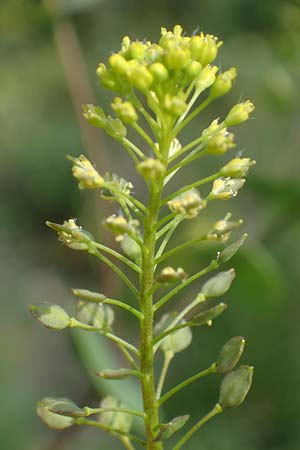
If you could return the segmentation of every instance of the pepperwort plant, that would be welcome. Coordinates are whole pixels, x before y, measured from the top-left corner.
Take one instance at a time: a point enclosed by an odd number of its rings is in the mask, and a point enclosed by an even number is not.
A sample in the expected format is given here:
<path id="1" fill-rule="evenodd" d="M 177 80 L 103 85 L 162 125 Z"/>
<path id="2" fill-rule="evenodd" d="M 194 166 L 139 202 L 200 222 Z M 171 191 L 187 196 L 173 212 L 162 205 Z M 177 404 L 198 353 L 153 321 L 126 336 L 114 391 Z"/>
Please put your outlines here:
<path id="1" fill-rule="evenodd" d="M 76 425 L 97 427 L 120 439 L 125 448 L 132 450 L 138 444 L 150 450 L 161 450 L 168 447 L 165 441 L 182 427 L 187 430 L 172 448 L 179 450 L 203 424 L 226 409 L 239 406 L 247 395 L 251 384 L 253 367 L 245 365 L 237 366 L 245 344 L 244 337 L 234 336 L 224 345 L 214 363 L 170 389 L 164 389 L 164 382 L 171 362 L 176 354 L 186 349 L 192 341 L 192 329 L 211 324 L 228 306 L 222 302 L 204 306 L 208 300 L 221 297 L 228 291 L 235 276 L 235 270 L 222 267 L 234 256 L 246 238 L 246 234 L 229 243 L 231 233 L 241 225 L 241 220 L 233 220 L 229 213 L 200 236 L 169 249 L 168 244 L 177 227 L 186 220 L 196 219 L 211 202 L 234 198 L 243 186 L 248 170 L 256 162 L 246 157 L 235 157 L 214 173 L 166 195 L 165 188 L 182 169 L 205 155 L 222 155 L 235 146 L 234 135 L 227 130 L 246 121 L 255 106 L 249 101 L 238 103 L 229 111 L 224 120 L 216 119 L 191 142 L 183 144 L 178 139 L 183 129 L 211 103 L 229 91 L 237 74 L 235 67 L 219 73 L 217 66 L 212 64 L 222 43 L 215 36 L 202 34 L 183 35 L 181 26 L 177 25 L 172 32 L 162 28 L 158 44 L 147 41 L 131 41 L 127 36 L 123 39 L 120 51 L 109 56 L 108 65 L 99 64 L 97 74 L 104 87 L 118 94 L 111 104 L 115 117 L 106 114 L 99 106 L 84 105 L 83 115 L 90 124 L 104 130 L 124 147 L 147 186 L 149 198 L 146 204 L 132 194 L 132 183 L 114 174 L 100 174 L 86 156 L 68 157 L 72 164 L 72 171 L 80 189 L 97 189 L 102 200 L 116 203 L 116 212 L 103 220 L 103 226 L 114 235 L 120 247 L 119 251 L 99 243 L 72 218 L 61 224 L 47 222 L 48 226 L 57 232 L 61 242 L 71 249 L 84 251 L 108 266 L 125 284 L 136 301 L 136 305 L 109 297 L 109 293 L 98 293 L 83 289 L 72 289 L 77 302 L 76 315 L 72 316 L 58 305 L 47 304 L 35 304 L 31 306 L 32 315 L 45 326 L 54 330 L 77 328 L 101 335 L 114 342 L 127 359 L 126 368 L 103 370 L 95 374 L 103 379 L 116 380 L 131 376 L 136 377 L 142 389 L 143 411 L 131 410 L 118 399 L 111 396 L 103 398 L 98 408 L 78 406 L 66 398 L 45 398 L 38 403 L 37 412 L 42 421 L 51 428 L 62 429 Z M 187 386 L 205 376 L 216 373 L 222 376 L 218 401 L 208 414 L 197 420 L 193 426 L 188 427 L 189 415 L 171 417 L 168 422 L 160 423 L 160 408 L 172 397 Z M 165 265 L 171 256 L 205 241 L 214 241 L 223 245 L 213 260 L 199 271 L 189 275 L 182 268 Z M 112 327 L 116 308 L 121 308 L 135 316 L 139 330 L 139 339 L 136 345 L 115 334 Z M 180 310 L 165 312 L 164 307 L 182 291 L 205 275 L 218 270 L 199 287 L 199 293 Z M 130 126 L 145 143 L 144 151 L 126 135 Z M 135 433 L 134 419 L 143 419 L 145 431 L 141 437 Z M 163 353 L 163 363 L 157 375 L 154 362 L 158 352 Z M 211 190 L 206 197 L 201 196 L 198 187 L 209 185 Z"/>

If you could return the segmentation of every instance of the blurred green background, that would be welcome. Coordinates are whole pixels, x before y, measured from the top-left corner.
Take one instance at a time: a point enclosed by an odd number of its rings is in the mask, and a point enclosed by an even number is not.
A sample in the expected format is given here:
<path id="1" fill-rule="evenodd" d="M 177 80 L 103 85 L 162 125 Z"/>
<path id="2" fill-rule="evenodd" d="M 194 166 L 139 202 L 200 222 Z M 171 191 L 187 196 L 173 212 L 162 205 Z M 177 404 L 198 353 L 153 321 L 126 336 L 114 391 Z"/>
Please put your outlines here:
<path id="1" fill-rule="evenodd" d="M 85 255 L 62 247 L 43 223 L 48 219 L 59 222 L 68 217 L 76 217 L 100 239 L 108 242 L 109 238 L 100 227 L 107 208 L 91 194 L 80 193 L 70 174 L 70 166 L 64 157 L 67 152 L 76 155 L 84 152 L 90 156 L 100 171 L 113 170 L 134 181 L 136 193 L 143 199 L 145 190 L 123 150 L 105 135 L 84 125 L 79 117 L 81 103 L 94 102 L 108 107 L 111 95 L 98 86 L 95 71 L 98 62 L 107 58 L 114 49 L 118 49 L 121 37 L 158 39 L 160 26 L 172 27 L 179 22 L 189 34 L 198 27 L 225 40 L 216 62 L 224 69 L 236 65 L 240 74 L 231 93 L 211 106 L 205 115 L 194 121 L 184 138 L 197 137 L 212 118 L 224 115 L 231 105 L 242 99 L 250 98 L 256 105 L 254 119 L 235 130 L 238 145 L 235 151 L 256 159 L 257 165 L 251 172 L 246 187 L 234 201 L 217 203 L 201 220 L 190 221 L 181 228 L 177 241 L 198 235 L 201 228 L 229 211 L 246 220 L 244 228 L 250 235 L 248 242 L 233 262 L 238 276 L 226 299 L 231 307 L 211 329 L 200 330 L 189 349 L 175 359 L 167 381 L 169 387 L 213 361 L 221 346 L 230 336 L 243 334 L 248 342 L 243 361 L 255 365 L 255 382 L 247 401 L 239 410 L 232 410 L 209 423 L 186 446 L 187 450 L 295 450 L 300 448 L 300 334 L 299 329 L 300 203 L 300 89 L 300 5 L 298 0 L 151 0 L 50 0 L 43 2 L 32 0 L 0 0 L 0 127 L 1 153 L 0 176 L 0 274 L 1 296 L 0 332 L 0 441 L 2 450 L 93 450 L 121 448 L 119 442 L 94 430 L 71 429 L 65 432 L 47 431 L 35 416 L 35 402 L 43 396 L 68 396 L 80 403 L 98 404 L 96 399 L 107 392 L 106 385 L 96 383 L 91 369 L 118 363 L 114 348 L 87 340 L 87 336 L 64 333 L 53 333 L 40 327 L 31 319 L 28 309 L 30 302 L 51 301 L 73 309 L 69 287 L 97 289 L 109 295 L 122 295 L 122 288 L 113 276 Z M 165 407 L 166 418 L 187 412 L 201 418 L 216 401 L 219 379 L 213 377 L 195 384 L 172 399 Z M 198 248 L 181 255 L 174 261 L 188 271 L 204 266 L 213 253 L 211 248 Z M 208 173 L 223 162 L 211 157 L 194 165 L 176 179 L 176 186 Z M 117 315 L 118 334 L 134 335 L 134 322 L 126 316 Z M 140 395 L 134 385 L 121 385 L 121 393 L 134 403 Z M 199 283 L 180 298 L 190 298 L 199 288 Z"/>

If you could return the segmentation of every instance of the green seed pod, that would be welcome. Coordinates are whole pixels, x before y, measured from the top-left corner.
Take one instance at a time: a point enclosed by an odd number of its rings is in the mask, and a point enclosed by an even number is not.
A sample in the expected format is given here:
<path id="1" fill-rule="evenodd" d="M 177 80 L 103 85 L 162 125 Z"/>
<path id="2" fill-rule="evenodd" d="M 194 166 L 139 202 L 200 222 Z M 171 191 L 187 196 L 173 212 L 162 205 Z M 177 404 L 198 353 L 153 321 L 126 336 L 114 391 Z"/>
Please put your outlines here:
<path id="1" fill-rule="evenodd" d="M 243 236 L 233 243 L 225 248 L 220 254 L 218 258 L 218 262 L 222 264 L 226 262 L 232 258 L 237 252 L 239 249 L 244 243 L 248 236 L 246 233 Z"/>
<path id="2" fill-rule="evenodd" d="M 84 301 L 78 301 L 77 306 L 77 311 L 76 318 L 80 321 L 88 325 L 93 326 L 102 330 L 109 331 L 114 320 L 114 312 L 110 306 L 103 304 L 98 304 L 88 303 Z"/>
<path id="3" fill-rule="evenodd" d="M 179 416 L 174 418 L 170 421 L 167 423 L 162 423 L 158 425 L 158 431 L 154 440 L 155 442 L 164 440 L 169 438 L 186 424 L 190 417 L 190 415 L 182 415 L 184 416 Z"/>
<path id="4" fill-rule="evenodd" d="M 163 352 L 168 352 L 172 354 L 178 353 L 184 350 L 191 344 L 192 340 L 192 332 L 189 327 L 185 327 L 173 332 L 173 333 L 166 336 L 161 342 L 161 347 L 160 347 Z M 163 315 L 158 323 L 155 328 L 155 334 L 157 335 L 167 330 L 169 326 L 176 316 L 176 312 L 171 312 Z M 180 324 L 186 323 L 185 321 L 181 319 Z"/>
<path id="5" fill-rule="evenodd" d="M 140 260 L 142 255 L 140 246 L 138 245 L 136 241 L 129 236 L 129 235 L 125 234 L 123 238 L 120 242 L 120 245 L 122 250 L 127 257 L 134 261 L 138 261 Z"/>
<path id="6" fill-rule="evenodd" d="M 106 297 L 105 295 L 98 293 L 93 292 L 88 290 L 82 289 L 72 289 L 72 293 L 77 297 L 83 300 L 93 303 L 101 303 L 105 301 Z"/>
<path id="7" fill-rule="evenodd" d="M 211 325 L 213 320 L 223 313 L 227 308 L 227 304 L 223 303 L 219 303 L 219 304 L 215 306 L 201 312 L 191 318 L 190 320 L 193 324 L 194 325 L 199 326 L 207 324 L 207 325 Z"/>
<path id="8" fill-rule="evenodd" d="M 121 120 L 117 118 L 113 118 L 110 116 L 108 116 L 107 125 L 106 123 L 105 131 L 111 136 L 117 140 L 120 141 L 125 137 L 126 137 L 127 131 L 126 127 L 123 124 Z"/>
<path id="9" fill-rule="evenodd" d="M 74 419 L 70 417 L 63 416 L 58 414 L 55 414 L 48 409 L 55 404 L 59 399 L 50 398 L 46 398 L 38 402 L 36 410 L 37 414 L 44 424 L 53 429 L 64 429 L 69 427 L 74 424 Z M 64 398 L 60 400 L 65 400 Z"/>
<path id="10" fill-rule="evenodd" d="M 98 372 L 95 372 L 96 375 L 101 378 L 106 379 L 113 380 L 117 380 L 126 378 L 131 375 L 135 373 L 133 370 L 125 368 L 121 368 L 119 369 L 113 370 L 109 369 Z"/>
<path id="11" fill-rule="evenodd" d="M 252 383 L 253 371 L 253 367 L 249 366 L 240 366 L 232 372 L 228 373 L 224 378 L 221 383 L 220 390 L 219 403 L 223 409 L 228 408 L 236 407 L 240 405 L 244 400 L 250 388 Z"/>
<path id="12" fill-rule="evenodd" d="M 84 409 L 80 408 L 72 401 L 68 399 L 64 398 L 57 398 L 59 399 L 54 399 L 48 407 L 51 412 L 64 416 L 71 417 L 83 417 L 86 415 L 86 411 Z"/>
<path id="13" fill-rule="evenodd" d="M 86 104 L 88 105 L 83 105 L 83 115 L 88 122 L 92 125 L 99 128 L 104 128 L 106 124 L 106 116 L 102 108 L 91 104 Z"/>
<path id="14" fill-rule="evenodd" d="M 210 95 L 209 93 L 211 99 L 215 99 L 224 95 L 229 92 L 232 87 L 232 81 L 236 78 L 237 74 L 237 72 L 236 68 L 232 68 L 220 74 L 216 77 L 216 80 L 212 87 L 211 86 Z"/>
<path id="15" fill-rule="evenodd" d="M 225 120 L 226 125 L 229 126 L 239 125 L 239 124 L 244 122 L 248 119 L 250 114 L 254 109 L 254 105 L 249 100 L 245 102 L 237 104 L 231 109 L 227 116 Z"/>
<path id="16" fill-rule="evenodd" d="M 127 433 L 131 430 L 133 420 L 131 415 L 121 412 L 115 412 L 104 412 L 100 413 L 99 417 L 99 421 L 104 424 L 112 427 L 125 433 Z M 105 409 L 106 408 L 125 408 L 126 406 L 121 403 L 115 398 L 111 396 L 106 396 L 101 402 L 100 407 Z"/>
<path id="17" fill-rule="evenodd" d="M 221 296 L 226 293 L 229 289 L 233 280 L 235 277 L 235 273 L 234 269 L 229 269 L 231 270 L 221 272 L 204 283 L 201 291 L 204 296 L 208 298 L 213 297 L 217 297 Z"/>
<path id="18" fill-rule="evenodd" d="M 244 349 L 245 345 L 245 339 L 240 336 L 236 336 L 227 341 L 222 348 L 217 360 L 216 365 L 216 369 L 218 373 L 223 374 L 227 373 L 233 370 L 236 366 L 239 361 Z"/>
<path id="19" fill-rule="evenodd" d="M 32 304 L 30 307 L 31 315 L 46 327 L 50 329 L 57 330 L 62 330 L 68 327 L 70 322 L 70 317 L 66 311 L 58 305 L 54 305 L 49 303 L 41 303 L 37 304 Z"/>

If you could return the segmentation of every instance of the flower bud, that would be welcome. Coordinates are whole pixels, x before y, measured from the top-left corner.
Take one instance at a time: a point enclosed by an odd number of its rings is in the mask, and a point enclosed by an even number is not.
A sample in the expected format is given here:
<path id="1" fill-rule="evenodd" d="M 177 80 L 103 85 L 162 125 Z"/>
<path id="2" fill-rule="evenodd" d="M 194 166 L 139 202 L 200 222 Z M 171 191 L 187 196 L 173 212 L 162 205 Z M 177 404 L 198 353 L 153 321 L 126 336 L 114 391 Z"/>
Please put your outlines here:
<path id="1" fill-rule="evenodd" d="M 125 234 L 123 238 L 120 242 L 120 245 L 122 250 L 127 257 L 134 261 L 137 261 L 141 260 L 142 252 L 141 254 L 141 249 L 140 247 L 135 240 L 130 237 L 129 235 Z"/>
<path id="2" fill-rule="evenodd" d="M 223 374 L 227 373 L 233 370 L 239 361 L 244 349 L 245 343 L 245 339 L 240 336 L 236 336 L 227 341 L 222 348 L 217 360 L 216 365 L 216 369 L 218 373 Z"/>
<path id="3" fill-rule="evenodd" d="M 198 77 L 202 69 L 202 64 L 197 61 L 191 60 L 185 69 L 185 73 L 188 78 L 191 79 Z"/>
<path id="4" fill-rule="evenodd" d="M 73 176 L 77 179 L 79 183 L 78 185 L 79 189 L 97 189 L 102 187 L 104 183 L 104 179 L 100 175 L 88 159 L 83 155 L 78 156 L 80 157 L 74 158 L 68 155 L 67 158 L 73 163 L 72 170 Z"/>
<path id="5" fill-rule="evenodd" d="M 202 199 L 198 190 L 193 188 L 173 199 L 168 202 L 169 209 L 174 213 L 183 215 L 186 219 L 191 219 L 197 216 L 200 211 L 206 206 L 206 201 Z"/>
<path id="6" fill-rule="evenodd" d="M 55 404 L 59 399 L 50 398 L 46 398 L 38 402 L 36 410 L 37 414 L 44 424 L 53 429 L 64 429 L 69 427 L 74 424 L 74 419 L 70 417 L 63 416 L 58 414 L 55 414 L 48 409 Z"/>
<path id="7" fill-rule="evenodd" d="M 83 300 L 93 303 L 101 303 L 105 301 L 107 297 L 105 295 L 87 290 L 83 289 L 72 289 L 72 293 L 77 297 Z"/>
<path id="8" fill-rule="evenodd" d="M 193 59 L 198 61 L 204 66 L 211 63 L 216 57 L 219 45 L 222 45 L 222 42 L 217 43 L 217 37 L 210 35 L 204 35 L 202 32 L 200 35 L 191 37 L 189 44 L 189 48 Z"/>
<path id="9" fill-rule="evenodd" d="M 108 305 L 104 304 L 98 304 L 88 303 L 84 301 L 78 301 L 77 306 L 76 318 L 80 321 L 88 325 L 93 326 L 102 330 L 106 331 L 110 330 L 114 320 L 114 311 Z"/>
<path id="10" fill-rule="evenodd" d="M 114 72 L 118 75 L 125 75 L 127 71 L 128 67 L 128 65 L 126 59 L 121 55 L 117 53 L 114 54 L 109 57 L 109 63 Z"/>
<path id="11" fill-rule="evenodd" d="M 169 69 L 180 70 L 186 67 L 190 60 L 191 56 L 190 50 L 189 49 L 175 43 L 173 45 L 169 45 L 167 49 L 166 48 L 166 52 L 164 60 L 166 65 Z"/>
<path id="12" fill-rule="evenodd" d="M 103 379 L 114 380 L 118 380 L 126 378 L 131 375 L 134 374 L 134 371 L 130 369 L 124 368 L 119 368 L 121 369 L 112 370 L 110 369 L 104 370 L 100 372 L 95 372 L 95 374 L 99 377 Z"/>
<path id="13" fill-rule="evenodd" d="M 224 312 L 227 308 L 227 304 L 223 303 L 219 303 L 219 304 L 215 306 L 201 312 L 192 317 L 190 320 L 193 324 L 194 325 L 199 326 L 207 324 L 207 325 L 211 325 L 213 320 L 215 319 Z"/>
<path id="14" fill-rule="evenodd" d="M 252 160 L 249 158 L 235 158 L 232 160 L 222 168 L 220 172 L 222 176 L 226 177 L 239 178 L 246 176 L 251 166 L 255 165 L 256 161 Z"/>
<path id="15" fill-rule="evenodd" d="M 138 65 L 133 65 L 133 67 L 127 72 L 127 76 L 130 83 L 138 89 L 143 92 L 147 92 L 149 89 L 153 81 L 153 77 L 149 70 L 148 71 L 147 67 L 141 64 L 136 64 Z"/>
<path id="16" fill-rule="evenodd" d="M 149 70 L 153 76 L 156 82 L 157 82 L 161 83 L 167 80 L 168 76 L 168 71 L 166 67 L 161 63 L 159 62 L 155 62 L 149 66 Z"/>
<path id="17" fill-rule="evenodd" d="M 134 107 L 129 101 L 122 101 L 122 99 L 118 97 L 116 97 L 111 105 L 113 110 L 115 111 L 120 120 L 121 120 L 126 123 L 131 124 L 132 124 L 138 120 L 138 116 Z"/>
<path id="18" fill-rule="evenodd" d="M 212 190 L 209 195 L 209 199 L 213 200 L 214 199 L 227 200 L 232 198 L 236 196 L 238 192 L 243 186 L 246 180 L 245 179 L 233 178 L 228 177 L 226 178 L 219 178 L 214 181 L 213 185 Z"/>
<path id="19" fill-rule="evenodd" d="M 139 163 L 136 167 L 137 170 L 146 180 L 157 181 L 160 179 L 165 170 L 165 168 L 163 164 L 157 159 L 151 158 L 149 158 Z"/>
<path id="20" fill-rule="evenodd" d="M 104 128 L 106 124 L 106 116 L 102 108 L 91 104 L 86 104 L 88 105 L 83 105 L 83 115 L 88 122 L 93 126 L 100 128 Z"/>
<path id="21" fill-rule="evenodd" d="M 106 412 L 101 412 L 99 416 L 99 421 L 102 423 L 125 433 L 129 432 L 132 426 L 132 415 L 126 413 L 113 411 L 108 411 Z M 104 409 L 123 408 L 127 407 L 112 396 L 106 396 L 101 402 L 100 407 Z"/>
<path id="22" fill-rule="evenodd" d="M 174 418 L 170 421 L 167 423 L 160 423 L 158 426 L 158 430 L 154 440 L 154 442 L 161 441 L 169 438 L 175 433 L 183 427 L 189 419 L 191 415 L 182 415 L 184 416 L 179 416 Z"/>
<path id="23" fill-rule="evenodd" d="M 97 69 L 96 73 L 99 78 L 102 85 L 106 88 L 114 91 L 118 91 L 120 87 L 120 86 L 112 69 L 107 69 L 107 67 L 102 63 L 100 63 Z"/>
<path id="24" fill-rule="evenodd" d="M 62 330 L 68 327 L 70 322 L 70 317 L 66 311 L 58 305 L 54 305 L 49 303 L 39 303 L 37 304 L 33 304 L 30 306 L 30 310 L 33 317 L 38 320 L 41 324 L 50 329 L 55 330 Z"/>
<path id="25" fill-rule="evenodd" d="M 201 71 L 199 75 L 196 80 L 196 90 L 200 93 L 202 92 L 209 87 L 215 82 L 216 77 L 216 73 L 219 67 L 215 66 L 211 66 L 207 65 Z"/>
<path id="26" fill-rule="evenodd" d="M 224 295 L 229 289 L 233 280 L 235 277 L 235 272 L 233 268 L 227 271 L 223 271 L 219 273 L 215 276 L 207 280 L 204 284 L 201 291 L 204 296 L 208 298 L 214 297 L 218 297 Z"/>
<path id="27" fill-rule="evenodd" d="M 122 141 L 122 139 L 126 137 L 127 131 L 126 127 L 123 125 L 122 121 L 118 118 L 113 118 L 110 116 L 108 116 L 107 125 L 106 123 L 105 131 L 111 136 L 118 141 Z"/>
<path id="28" fill-rule="evenodd" d="M 134 59 L 139 61 L 143 60 L 145 53 L 146 48 L 147 50 L 147 46 L 143 43 L 139 41 L 135 41 L 137 42 L 133 42 L 130 44 L 129 51 L 130 57 Z"/>
<path id="29" fill-rule="evenodd" d="M 160 283 L 161 284 L 170 284 L 185 280 L 187 276 L 187 275 L 181 267 L 176 270 L 171 267 L 165 267 L 161 272 L 156 278 L 156 282 Z"/>
<path id="30" fill-rule="evenodd" d="M 254 109 L 254 105 L 249 100 L 245 102 L 237 104 L 230 110 L 225 120 L 226 125 L 229 126 L 239 125 L 239 124 L 244 122 L 244 121 L 248 120 L 250 114 Z"/>
<path id="31" fill-rule="evenodd" d="M 212 87 L 211 86 L 210 95 L 209 93 L 211 99 L 215 99 L 224 95 L 229 92 L 229 91 L 232 87 L 232 81 L 236 78 L 237 74 L 237 72 L 236 68 L 232 68 L 220 74 L 216 77 L 216 80 Z"/>
<path id="32" fill-rule="evenodd" d="M 243 236 L 233 243 L 225 248 L 220 254 L 218 258 L 218 262 L 221 264 L 225 263 L 233 257 L 239 249 L 244 243 L 248 236 L 246 233 Z"/>
<path id="33" fill-rule="evenodd" d="M 147 48 L 145 52 L 145 58 L 144 58 L 146 63 L 151 64 L 157 62 L 161 62 L 163 58 L 164 54 L 164 50 L 161 46 L 156 44 L 153 44 Z M 153 76 L 155 77 L 155 75 L 153 72 Z"/>
<path id="34" fill-rule="evenodd" d="M 187 106 L 186 102 L 179 96 L 172 96 L 168 94 L 166 94 L 164 98 L 163 106 L 166 111 L 167 112 L 171 115 L 175 117 L 177 117 L 184 113 L 185 109 L 186 110 Z"/>
<path id="35" fill-rule="evenodd" d="M 236 407 L 240 405 L 244 400 L 250 388 L 252 383 L 253 371 L 253 367 L 249 366 L 240 366 L 232 372 L 227 374 L 222 381 L 220 388 L 220 392 L 219 403 L 223 409 L 227 408 Z"/>

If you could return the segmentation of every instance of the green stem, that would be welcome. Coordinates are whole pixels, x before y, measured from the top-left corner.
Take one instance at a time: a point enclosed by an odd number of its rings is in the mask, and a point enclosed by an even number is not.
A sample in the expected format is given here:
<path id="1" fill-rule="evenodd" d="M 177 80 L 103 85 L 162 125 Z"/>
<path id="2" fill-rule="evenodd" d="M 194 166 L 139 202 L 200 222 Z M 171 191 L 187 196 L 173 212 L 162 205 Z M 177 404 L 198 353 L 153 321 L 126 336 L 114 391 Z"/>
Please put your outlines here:
<path id="1" fill-rule="evenodd" d="M 120 278 L 127 286 L 129 288 L 136 298 L 138 298 L 138 291 L 134 285 L 133 284 L 122 271 L 119 267 L 114 264 L 114 263 L 104 256 L 97 250 L 96 251 L 95 247 L 88 250 L 88 253 L 94 256 L 111 268 Z"/>
<path id="2" fill-rule="evenodd" d="M 162 205 L 166 204 L 169 201 L 183 193 L 193 188 L 196 188 L 202 185 L 213 181 L 219 177 L 220 177 L 220 172 L 217 172 L 213 174 L 196 182 L 190 184 L 180 189 L 174 193 L 163 199 L 162 200 Z"/>
<path id="3" fill-rule="evenodd" d="M 138 365 L 132 356 L 128 351 L 123 345 L 124 344 L 117 343 L 119 349 L 123 354 L 130 364 L 138 371 L 140 370 Z"/>
<path id="4" fill-rule="evenodd" d="M 217 260 L 213 260 L 208 266 L 195 274 L 188 278 L 179 285 L 177 286 L 157 302 L 154 306 L 154 311 L 156 311 L 162 307 L 164 305 L 179 292 L 193 282 L 209 272 L 218 268 L 219 264 Z"/>
<path id="5" fill-rule="evenodd" d="M 177 444 L 173 448 L 173 450 L 180 450 L 185 443 L 189 440 L 196 431 L 208 421 L 223 411 L 222 407 L 218 404 L 216 404 L 214 408 L 205 416 L 192 427 Z"/>
<path id="6" fill-rule="evenodd" d="M 156 232 L 158 219 L 160 208 L 161 195 L 163 187 L 163 182 L 165 174 L 151 186 L 149 204 L 144 224 L 144 246 L 145 250 L 142 260 L 142 273 L 140 281 L 140 298 L 141 312 L 143 316 L 140 322 L 140 370 L 142 374 L 142 381 L 141 379 L 144 408 L 146 415 L 145 423 L 147 438 L 147 450 L 162 450 L 164 445 L 160 442 L 155 442 L 155 428 L 159 425 L 158 405 L 155 392 L 154 365 L 154 356 L 152 344 L 153 336 L 153 322 L 154 318 L 153 297 L 153 291 L 152 289 L 154 281 L 156 240 L 157 240 Z M 163 162 L 166 167 L 168 158 L 168 153 L 170 146 L 171 138 L 169 130 L 164 130 L 164 133 L 159 143 L 160 154 Z"/>
<path id="7" fill-rule="evenodd" d="M 139 159 L 130 151 L 132 151 L 137 155 L 143 160 L 145 159 L 145 157 L 142 151 L 132 142 L 128 139 L 127 138 L 123 138 L 121 142 L 127 151 L 130 149 L 129 155 L 130 155 L 135 162 L 136 163 L 140 162 L 139 161 Z"/>
<path id="8" fill-rule="evenodd" d="M 138 122 L 134 122 L 132 125 L 132 126 L 136 131 L 145 141 L 149 146 L 157 157 L 161 156 L 160 155 L 160 154 L 154 143 L 150 137 L 137 123 Z"/>
<path id="9" fill-rule="evenodd" d="M 212 373 L 216 373 L 216 365 L 214 362 L 209 368 L 190 377 L 179 384 L 170 390 L 165 394 L 163 395 L 159 401 L 159 406 L 160 406 L 164 403 L 170 398 L 182 389 L 201 378 Z"/>
<path id="10" fill-rule="evenodd" d="M 108 184 L 103 187 L 116 194 L 117 194 L 127 200 L 127 201 L 135 206 L 141 211 L 145 213 L 146 211 L 146 207 L 134 197 L 115 187 L 110 184 Z"/>
<path id="11" fill-rule="evenodd" d="M 159 258 L 162 254 L 170 239 L 175 231 L 177 227 L 183 220 L 183 216 L 177 216 L 172 223 L 172 226 L 170 227 L 168 232 L 161 243 L 155 257 L 157 263 L 157 258 Z"/>
<path id="12" fill-rule="evenodd" d="M 199 238 L 191 240 L 175 247 L 162 255 L 157 255 L 156 262 L 158 264 L 160 263 L 171 256 L 191 246 L 193 246 L 199 243 L 204 241 L 206 239 L 206 235 Z"/>
<path id="13" fill-rule="evenodd" d="M 108 304 L 120 307 L 123 309 L 124 309 L 136 316 L 140 321 L 141 317 L 141 313 L 135 308 L 128 304 L 118 300 L 107 298 L 105 298 L 105 299 L 102 303 Z"/>
<path id="14" fill-rule="evenodd" d="M 130 433 L 128 433 L 122 430 L 116 429 L 115 428 L 97 421 L 90 420 L 83 418 L 76 418 L 78 419 L 74 419 L 75 426 L 76 425 L 80 425 L 78 426 L 84 425 L 99 428 L 103 430 L 111 433 L 115 433 L 120 435 L 127 436 L 129 439 L 138 443 L 144 447 L 145 443 L 143 440 L 134 435 Z"/>
<path id="15" fill-rule="evenodd" d="M 135 450 L 135 448 L 132 444 L 129 438 L 127 437 L 129 436 L 122 436 L 121 435 L 120 440 L 123 444 L 126 450 Z"/>
<path id="16" fill-rule="evenodd" d="M 176 137 L 180 131 L 206 107 L 209 105 L 212 100 L 213 99 L 209 97 L 201 103 L 184 121 L 174 127 L 173 132 L 173 136 Z"/>
<path id="17" fill-rule="evenodd" d="M 109 339 L 119 345 L 119 344 L 138 356 L 139 352 L 137 348 L 131 344 L 119 337 L 115 335 L 100 328 L 86 324 L 77 320 L 77 319 L 72 317 L 70 320 L 69 327 L 72 328 L 79 328 L 87 331 L 96 332 Z"/>
<path id="18" fill-rule="evenodd" d="M 165 352 L 164 355 L 164 360 L 161 372 L 156 391 L 156 397 L 158 401 L 160 399 L 162 390 L 169 366 L 174 356 L 174 353 L 172 352 Z"/>
<path id="19" fill-rule="evenodd" d="M 145 414 L 142 412 L 125 408 L 120 407 L 104 408 L 95 408 L 85 407 L 83 408 L 85 412 L 87 417 L 91 415 L 97 414 L 105 412 L 119 412 L 143 418 L 145 417 Z"/>
<path id="20" fill-rule="evenodd" d="M 102 244 L 95 242 L 93 242 L 93 245 L 100 250 L 109 254 L 113 256 L 125 264 L 133 270 L 137 272 L 137 273 L 141 273 L 141 271 L 140 267 L 139 267 L 127 258 L 118 252 Z"/>

